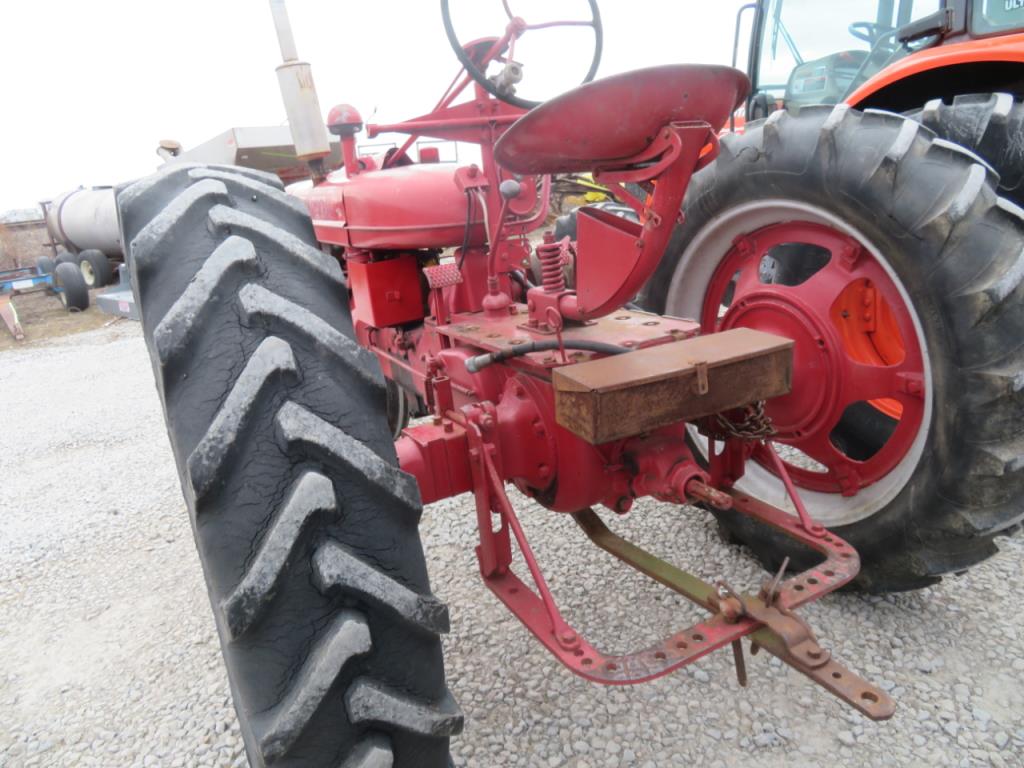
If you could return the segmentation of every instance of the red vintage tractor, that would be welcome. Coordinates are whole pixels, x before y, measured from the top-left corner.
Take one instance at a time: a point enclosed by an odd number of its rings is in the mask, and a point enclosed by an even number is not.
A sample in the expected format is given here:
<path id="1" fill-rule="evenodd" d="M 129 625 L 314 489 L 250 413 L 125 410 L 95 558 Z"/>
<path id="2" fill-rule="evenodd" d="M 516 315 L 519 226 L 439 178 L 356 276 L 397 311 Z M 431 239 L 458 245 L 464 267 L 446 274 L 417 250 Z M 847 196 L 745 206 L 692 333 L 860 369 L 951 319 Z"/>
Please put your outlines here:
<path id="1" fill-rule="evenodd" d="M 445 683 L 439 635 L 449 629 L 447 609 L 431 592 L 417 528 L 424 503 L 471 493 L 479 530 L 478 561 L 485 584 L 563 665 L 598 684 L 623 685 L 653 680 L 728 645 L 745 683 L 744 636 L 874 720 L 892 716 L 894 701 L 833 659 L 795 609 L 850 583 L 877 590 L 915 587 L 982 558 L 1020 514 L 1019 353 L 1024 226 L 1019 209 L 996 196 L 997 176 L 978 159 L 897 114 L 806 107 L 798 120 L 769 119 L 740 138 L 717 138 L 751 88 L 746 75 L 726 67 L 663 66 L 592 81 L 600 53 L 601 23 L 595 1 L 581 20 L 529 23 L 511 12 L 500 36 L 462 44 L 443 0 L 444 25 L 463 69 L 430 113 L 396 125 L 365 125 L 366 134 L 405 133 L 410 140 L 376 157 L 356 150 L 363 119 L 347 104 L 332 108 L 327 127 L 341 138 L 345 168 L 330 172 L 322 166 L 328 147 L 308 65 L 299 62 L 281 1 L 272 3 L 285 60 L 279 74 L 298 154 L 309 163 L 316 183 L 298 197 L 285 194 L 277 177 L 241 168 L 181 165 L 119 189 L 118 205 L 147 340 L 249 755 L 252 765 L 444 766 L 463 719 Z M 629 654 L 609 656 L 590 644 L 561 612 L 505 489 L 509 483 L 554 512 L 570 515 L 595 545 L 707 610 L 708 618 Z M 779 567 L 751 594 L 685 573 L 612 533 L 594 507 L 619 516 L 644 498 L 705 507 Z M 597 45 L 585 85 L 537 106 L 515 94 L 525 72 L 514 47 L 523 34 L 559 24 L 592 27 Z M 530 237 L 546 221 L 551 174 L 589 172 L 635 211 L 637 222 L 593 207 L 579 212 L 576 238 Z M 717 187 L 680 210 L 691 176 L 728 180 L 751 198 L 692 232 L 723 193 Z M 418 136 L 479 144 L 481 163 L 457 167 L 409 154 Z M 631 302 L 661 293 L 689 308 L 684 316 L 643 311 Z M 762 264 L 798 251 L 800 278 L 784 282 Z M 829 162 L 827 184 L 808 172 L 804 190 L 783 188 L 818 156 Z M 889 433 L 874 453 L 861 432 L 840 430 L 852 408 L 862 431 Z M 513 541 L 529 575 L 513 571 Z M 805 276 L 809 241 L 819 267 Z M 846 205 L 846 219 L 829 212 L 833 200 Z M 686 251 L 670 250 L 683 232 Z"/>

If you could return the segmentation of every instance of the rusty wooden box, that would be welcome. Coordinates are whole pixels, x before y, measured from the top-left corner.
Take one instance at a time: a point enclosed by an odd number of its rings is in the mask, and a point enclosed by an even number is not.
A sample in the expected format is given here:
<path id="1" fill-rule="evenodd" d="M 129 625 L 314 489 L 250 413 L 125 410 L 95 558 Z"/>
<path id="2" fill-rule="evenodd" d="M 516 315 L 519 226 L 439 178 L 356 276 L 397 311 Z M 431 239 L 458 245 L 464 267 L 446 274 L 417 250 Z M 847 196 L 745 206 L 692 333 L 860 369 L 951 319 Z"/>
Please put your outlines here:
<path id="1" fill-rule="evenodd" d="M 793 342 L 786 338 L 746 328 L 739 328 L 555 369 L 553 375 L 558 423 L 594 445 L 635 435 L 677 422 L 695 419 L 787 393 L 791 387 Z"/>

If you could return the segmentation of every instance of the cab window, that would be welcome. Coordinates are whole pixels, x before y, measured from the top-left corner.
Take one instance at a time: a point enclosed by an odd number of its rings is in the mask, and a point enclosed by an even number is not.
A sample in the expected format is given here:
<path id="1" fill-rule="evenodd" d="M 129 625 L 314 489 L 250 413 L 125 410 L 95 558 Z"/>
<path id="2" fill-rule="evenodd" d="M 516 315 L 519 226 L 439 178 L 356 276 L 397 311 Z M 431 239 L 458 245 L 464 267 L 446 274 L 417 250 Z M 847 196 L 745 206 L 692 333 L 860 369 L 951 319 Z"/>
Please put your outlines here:
<path id="1" fill-rule="evenodd" d="M 971 27 L 973 33 L 981 35 L 1024 29 L 1024 0 L 974 0 Z"/>
<path id="2" fill-rule="evenodd" d="M 795 109 L 811 104 L 832 104 L 840 101 L 868 78 L 910 51 L 898 41 L 897 30 L 910 22 L 937 12 L 942 6 L 944 0 L 832 0 L 826 4 L 818 0 L 769 0 L 765 3 L 758 54 L 757 91 L 777 106 Z M 1024 4 L 1024 0 L 997 0 L 1013 2 Z"/>

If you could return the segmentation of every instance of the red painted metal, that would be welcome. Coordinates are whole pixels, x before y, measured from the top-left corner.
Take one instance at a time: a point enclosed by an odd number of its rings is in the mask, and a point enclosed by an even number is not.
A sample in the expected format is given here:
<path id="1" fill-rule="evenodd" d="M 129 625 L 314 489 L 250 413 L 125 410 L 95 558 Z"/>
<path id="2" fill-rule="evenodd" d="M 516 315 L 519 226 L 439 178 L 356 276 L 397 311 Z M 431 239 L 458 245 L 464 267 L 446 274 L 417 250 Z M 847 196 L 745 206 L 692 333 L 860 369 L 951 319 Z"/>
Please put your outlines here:
<path id="1" fill-rule="evenodd" d="M 814 471 L 786 462 L 786 470 L 799 487 L 851 495 L 889 473 L 908 452 L 922 425 L 924 413 L 924 363 L 913 319 L 897 286 L 883 266 L 856 239 L 827 226 L 806 222 L 790 222 L 762 228 L 738 240 L 722 261 L 708 286 L 701 323 L 705 332 L 748 326 L 794 339 L 794 385 L 791 394 L 772 400 L 766 409 L 778 433 L 775 440 L 798 448 L 828 470 Z M 832 310 L 851 286 L 870 286 L 880 302 L 884 302 L 903 341 L 904 358 L 890 365 L 862 361 L 845 341 L 843 328 L 837 325 Z M 841 452 L 830 437 L 849 405 L 883 399 L 897 401 L 902 408 L 894 433 L 876 454 L 860 462 Z M 787 244 L 806 244 L 819 247 L 831 255 L 827 264 L 802 284 L 794 285 L 762 283 L 758 271 L 762 258 L 776 247 Z M 758 461 L 771 469 L 775 464 L 762 446 L 754 454 Z M 725 315 L 719 318 L 723 299 L 733 282 L 733 298 Z"/>
<path id="2" fill-rule="evenodd" d="M 701 330 L 697 322 L 621 309 L 651 276 L 670 237 L 692 173 L 717 155 L 717 131 L 750 89 L 745 75 L 722 67 L 671 66 L 642 70 L 587 85 L 527 113 L 499 101 L 467 76 L 457 74 L 431 113 L 403 123 L 367 126 L 367 135 L 396 131 L 409 134 L 409 140 L 383 157 L 357 156 L 354 137 L 362 118 L 345 104 L 331 112 L 331 127 L 342 139 L 346 168 L 304 193 L 318 239 L 344 260 L 357 340 L 376 354 L 385 375 L 405 389 L 434 418 L 406 429 L 395 445 L 402 468 L 416 477 L 424 503 L 473 492 L 480 538 L 477 554 L 484 582 L 560 661 L 581 676 L 610 685 L 637 682 L 662 675 L 747 636 L 874 718 L 891 715 L 891 700 L 850 675 L 851 689 L 835 681 L 848 673 L 830 660 L 791 609 L 847 583 L 857 572 L 856 552 L 809 521 L 723 490 L 742 472 L 754 442 L 732 440 L 707 470 L 693 460 L 683 422 L 593 446 L 559 425 L 555 418 L 552 370 L 600 355 L 571 348 L 574 344 L 597 341 L 632 350 L 691 338 Z M 507 495 L 507 482 L 552 510 L 571 514 L 596 544 L 709 609 L 713 617 L 639 653 L 608 657 L 589 645 L 563 617 Z M 677 503 L 697 501 L 751 515 L 825 555 L 819 567 L 754 596 L 739 596 L 723 584 L 717 589 L 666 565 L 611 534 L 589 508 L 602 505 L 622 514 L 645 495 Z M 845 396 L 894 397 L 866 364 L 843 361 L 839 343 L 828 336 L 825 357 L 814 350 L 823 325 L 822 298 L 799 293 L 787 298 L 777 287 L 744 285 L 743 304 L 725 316 L 723 328 L 745 324 L 753 312 L 776 318 L 783 336 L 796 332 L 800 355 L 820 366 L 843 364 L 853 383 L 837 387 L 797 379 L 807 397 L 827 388 L 820 401 L 834 410 Z M 639 212 L 640 225 L 590 210 L 580 214 L 577 241 L 546 242 L 537 249 L 543 284 L 529 289 L 522 273 L 532 252 L 526 236 L 546 219 L 552 171 L 589 169 Z M 481 163 L 464 167 L 412 162 L 408 151 L 419 136 L 478 143 Z M 820 295 L 856 279 L 870 280 L 882 299 L 891 303 L 891 289 L 867 257 L 843 260 L 843 273 L 827 272 Z M 528 25 L 512 16 L 503 36 L 481 40 L 464 48 L 479 67 L 507 54 Z M 479 369 L 468 360 L 528 342 L 547 342 L 546 348 Z M 774 407 L 789 432 L 803 428 L 800 407 L 784 399 Z M 881 378 L 888 384 L 921 368 L 909 351 L 901 365 Z M 529 587 L 511 571 L 514 539 L 534 584 Z M 624 192 L 626 182 L 645 183 L 650 193 L 642 200 Z M 575 286 L 565 280 L 564 267 L 574 265 Z M 904 402 L 902 420 L 912 419 L 912 407 Z"/>
<path id="3" fill-rule="evenodd" d="M 666 65 L 616 75 L 587 84 L 555 98 L 532 110 L 497 142 L 494 155 L 501 165 L 519 173 L 540 174 L 583 172 L 602 166 L 618 166 L 645 151 L 665 127 L 675 123 L 705 123 L 713 133 L 722 128 L 731 112 L 743 102 L 751 88 L 746 75 L 728 67 L 697 65 Z"/>
<path id="4" fill-rule="evenodd" d="M 562 333 L 567 338 L 583 341 L 602 341 L 615 345 L 638 349 L 693 337 L 699 333 L 699 325 L 696 321 L 655 315 L 641 311 L 621 310 L 614 314 L 588 323 L 567 325 Z M 553 329 L 531 324 L 527 307 L 521 304 L 513 304 L 508 315 L 496 319 L 484 318 L 478 313 L 456 313 L 449 324 L 437 327 L 436 331 L 456 345 L 462 345 L 486 352 L 494 352 L 513 345 L 554 338 Z M 534 352 L 510 361 L 506 366 L 516 369 L 523 369 L 548 379 L 552 368 L 562 364 L 557 352 Z M 568 355 L 571 362 L 581 362 L 594 358 L 596 353 L 572 350 Z"/>
<path id="5" fill-rule="evenodd" d="M 331 174 L 327 182 L 305 193 L 304 197 L 312 217 L 317 238 L 322 242 L 362 249 L 413 249 L 454 247 L 463 243 L 466 228 L 467 208 L 466 194 L 458 187 L 453 167 L 433 164 L 404 166 L 380 171 L 365 171 L 349 179 L 338 178 L 338 173 Z M 483 217 L 478 211 L 471 222 L 470 243 L 477 244 L 484 242 Z"/>
<path id="6" fill-rule="evenodd" d="M 577 263 L 577 290 L 556 293 L 542 288 L 529 291 L 531 320 L 538 324 L 545 322 L 551 308 L 569 320 L 584 321 L 604 316 L 613 312 L 634 296 L 653 275 L 679 215 L 679 209 L 689 180 L 702 161 L 702 151 L 714 134 L 707 123 L 678 124 L 665 125 L 646 148 L 635 156 L 623 159 L 618 166 L 598 166 L 595 171 L 595 179 L 614 182 L 658 180 L 655 190 L 643 209 L 644 223 L 640 225 L 598 210 L 584 210 L 578 218 Z"/>
<path id="7" fill-rule="evenodd" d="M 348 258 L 348 268 L 352 298 L 352 314 L 355 321 L 378 327 L 397 325 L 422 319 L 425 315 L 424 304 L 420 281 L 420 268 L 416 255 L 402 254 L 394 258 L 372 261 L 361 255 L 353 255 Z"/>
<path id="8" fill-rule="evenodd" d="M 331 133 L 340 137 L 341 141 L 344 171 L 348 176 L 355 176 L 361 169 L 356 153 L 355 134 L 362 128 L 363 122 L 361 115 L 353 106 L 346 104 L 340 104 L 333 107 L 328 114 L 327 123 L 328 128 Z"/>
<path id="9" fill-rule="evenodd" d="M 551 307 L 568 319 L 580 321 L 608 315 L 636 294 L 653 274 L 671 234 L 690 176 L 701 165 L 714 157 L 703 149 L 714 145 L 715 133 L 750 90 L 745 76 L 729 68 L 671 64 L 616 76 L 585 85 L 535 108 L 505 133 L 495 146 L 495 157 L 506 168 L 523 174 L 593 171 L 596 181 L 616 183 L 658 180 L 641 226 L 597 211 L 585 211 L 578 219 L 578 290 L 553 296 L 549 290 L 532 292 L 532 319 L 542 323 Z M 614 119 L 609 119 L 608 110 L 615 109 Z M 590 128 L 579 132 L 581 121 Z"/>
<path id="10" fill-rule="evenodd" d="M 775 472 L 782 480 L 789 496 L 797 512 L 800 523 L 804 530 L 815 537 L 824 537 L 827 533 L 826 529 L 821 525 L 813 521 L 795 488 L 785 464 L 779 456 L 770 440 L 766 440 L 762 442 L 763 453 L 768 455 L 770 465 Z"/>
<path id="11" fill-rule="evenodd" d="M 892 699 L 837 664 L 817 642 L 807 625 L 793 616 L 793 609 L 839 588 L 853 578 L 859 567 L 854 549 L 835 535 L 817 536 L 804 529 L 803 524 L 782 511 L 740 495 L 728 497 L 738 509 L 826 556 L 821 564 L 782 583 L 763 588 L 759 596 L 738 596 L 730 589 L 717 593 L 708 585 L 651 556 L 610 533 L 590 509 L 574 514 L 578 523 L 596 543 L 648 575 L 713 612 L 711 618 L 672 635 L 654 646 L 626 655 L 606 655 L 593 646 L 563 617 L 504 489 L 504 479 L 496 467 L 494 446 L 486 439 L 488 408 L 477 408 L 467 413 L 449 413 L 447 417 L 467 430 L 481 538 L 477 553 L 484 582 L 559 661 L 581 677 L 605 684 L 624 685 L 650 681 L 678 669 L 726 645 L 733 645 L 744 636 L 753 635 L 755 642 L 850 703 L 872 719 L 887 719 L 895 712 Z M 660 475 L 664 487 L 674 488 L 704 474 L 697 468 L 687 469 L 664 459 L 678 449 L 660 439 L 637 450 L 650 482 Z M 513 537 L 535 585 L 532 589 L 511 570 Z M 746 677 L 737 660 L 741 681 Z"/>
<path id="12" fill-rule="evenodd" d="M 428 423 L 406 429 L 395 445 L 399 461 L 404 470 L 417 478 L 422 502 L 427 504 L 473 490 L 473 481 L 469 458 L 468 440 L 465 429 L 449 420 L 444 420 L 439 423 Z"/>
<path id="13" fill-rule="evenodd" d="M 418 161 L 423 164 L 440 162 L 440 151 L 439 147 L 433 146 L 428 147 L 420 147 L 418 153 Z"/>

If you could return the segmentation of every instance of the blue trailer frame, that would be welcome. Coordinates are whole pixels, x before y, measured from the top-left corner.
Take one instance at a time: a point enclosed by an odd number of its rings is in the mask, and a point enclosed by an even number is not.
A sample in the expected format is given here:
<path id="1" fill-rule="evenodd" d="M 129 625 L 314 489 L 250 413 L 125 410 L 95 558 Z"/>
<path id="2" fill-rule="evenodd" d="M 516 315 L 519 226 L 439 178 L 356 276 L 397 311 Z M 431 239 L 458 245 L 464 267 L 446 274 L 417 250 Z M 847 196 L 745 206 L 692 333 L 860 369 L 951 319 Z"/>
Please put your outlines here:
<path id="1" fill-rule="evenodd" d="M 24 332 L 19 320 L 13 299 L 16 295 L 43 290 L 48 290 L 59 293 L 62 289 L 56 285 L 52 273 L 45 273 L 37 266 L 0 271 L 0 316 L 15 339 L 20 341 L 24 339 Z"/>

